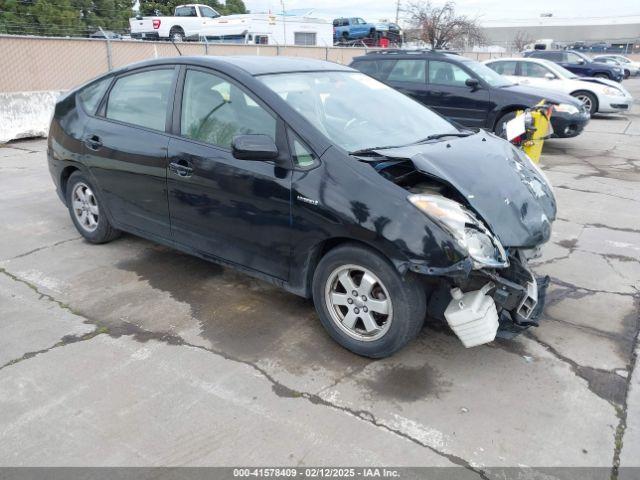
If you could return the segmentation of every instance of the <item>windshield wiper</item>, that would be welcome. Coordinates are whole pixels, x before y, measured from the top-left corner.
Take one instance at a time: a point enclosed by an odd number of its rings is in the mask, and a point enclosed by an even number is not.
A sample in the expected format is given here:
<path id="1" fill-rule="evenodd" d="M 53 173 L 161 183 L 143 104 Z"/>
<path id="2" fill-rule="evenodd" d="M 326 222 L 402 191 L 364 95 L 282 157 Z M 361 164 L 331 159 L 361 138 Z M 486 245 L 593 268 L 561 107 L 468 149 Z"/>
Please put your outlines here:
<path id="1" fill-rule="evenodd" d="M 412 145 L 416 144 L 420 144 L 432 140 L 434 140 L 450 136 L 457 137 L 466 137 L 474 134 L 474 132 L 451 132 L 449 133 L 445 133 L 433 134 L 423 139 L 416 141 Z"/>
<path id="2" fill-rule="evenodd" d="M 380 150 L 396 148 L 400 148 L 405 146 L 407 145 L 392 145 L 388 146 L 384 146 L 365 148 L 353 151 L 348 152 L 349 155 L 353 155 L 355 156 L 372 154 L 377 155 L 376 150 Z"/>
<path id="3" fill-rule="evenodd" d="M 347 152 L 351 155 L 357 156 L 372 155 L 379 155 L 374 151 L 396 148 L 401 148 L 409 146 L 416 145 L 432 140 L 450 136 L 459 137 L 466 137 L 474 134 L 476 132 L 451 132 L 449 133 L 445 133 L 433 134 L 418 141 L 403 145 L 396 145 L 384 146 L 365 148 L 353 151 Z"/>

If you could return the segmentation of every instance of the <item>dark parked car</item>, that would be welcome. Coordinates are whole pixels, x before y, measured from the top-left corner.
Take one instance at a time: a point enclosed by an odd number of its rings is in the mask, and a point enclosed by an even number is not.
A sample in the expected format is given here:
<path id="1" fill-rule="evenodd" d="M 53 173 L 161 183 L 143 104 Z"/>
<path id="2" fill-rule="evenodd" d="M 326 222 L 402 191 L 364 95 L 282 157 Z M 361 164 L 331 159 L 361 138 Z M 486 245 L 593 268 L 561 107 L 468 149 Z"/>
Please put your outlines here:
<path id="1" fill-rule="evenodd" d="M 563 67 L 579 76 L 605 78 L 621 82 L 624 77 L 624 70 L 618 66 L 608 65 L 603 63 L 595 62 L 585 55 L 579 52 L 567 50 L 535 50 L 533 51 L 524 52 L 525 57 L 541 58 L 549 60 L 559 64 Z"/>
<path id="2" fill-rule="evenodd" d="M 461 129 L 416 102 L 381 83 L 348 67 L 316 60 L 245 56 L 241 57 L 183 57 L 152 60 L 116 70 L 62 96 L 57 102 L 48 140 L 48 169 L 78 231 L 89 243 L 106 243 L 125 231 L 249 273 L 305 297 L 312 297 L 322 324 L 339 344 L 359 354 L 372 357 L 389 356 L 416 336 L 428 314 L 446 320 L 467 347 L 492 341 L 498 327 L 498 316 L 522 326 L 536 323 L 542 289 L 526 263 L 549 238 L 556 211 L 555 197 L 545 177 L 524 153 L 492 134 Z"/>
<path id="3" fill-rule="evenodd" d="M 116 33 L 112 31 L 98 30 L 91 34 L 89 38 L 102 39 L 122 39 L 121 35 Z"/>
<path id="4" fill-rule="evenodd" d="M 386 52 L 375 52 L 355 58 L 350 66 L 377 79 L 410 96 L 449 119 L 466 126 L 485 128 L 502 136 L 505 123 L 515 117 L 517 111 L 534 106 L 544 99 L 558 106 L 552 116 L 552 124 L 556 137 L 574 137 L 581 133 L 590 117 L 580 102 L 569 96 L 557 92 L 519 85 L 497 73 L 485 65 L 453 53 L 426 51 L 391 50 Z"/>

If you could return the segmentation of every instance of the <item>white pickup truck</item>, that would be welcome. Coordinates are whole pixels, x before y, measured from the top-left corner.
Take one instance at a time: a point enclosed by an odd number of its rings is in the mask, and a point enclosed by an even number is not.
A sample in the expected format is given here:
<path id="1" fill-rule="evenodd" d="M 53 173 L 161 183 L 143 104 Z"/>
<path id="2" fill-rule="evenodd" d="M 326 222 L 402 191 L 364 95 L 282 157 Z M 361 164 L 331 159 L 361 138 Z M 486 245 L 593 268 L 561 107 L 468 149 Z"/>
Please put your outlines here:
<path id="1" fill-rule="evenodd" d="M 155 40 L 168 39 L 177 42 L 192 39 L 197 40 L 201 30 L 210 27 L 214 18 L 220 17 L 219 13 L 209 6 L 200 4 L 186 4 L 176 6 L 174 12 L 174 16 L 153 16 L 143 17 L 139 15 L 129 20 L 131 33 L 132 38 Z"/>

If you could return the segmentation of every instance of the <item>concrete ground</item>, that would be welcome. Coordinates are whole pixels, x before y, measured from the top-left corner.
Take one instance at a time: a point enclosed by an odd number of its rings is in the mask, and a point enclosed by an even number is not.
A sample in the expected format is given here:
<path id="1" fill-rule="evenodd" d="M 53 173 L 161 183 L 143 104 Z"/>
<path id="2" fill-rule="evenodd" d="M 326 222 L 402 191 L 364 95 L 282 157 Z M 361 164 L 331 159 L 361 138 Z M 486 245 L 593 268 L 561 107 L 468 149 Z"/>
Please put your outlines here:
<path id="1" fill-rule="evenodd" d="M 246 276 L 128 235 L 108 245 L 94 246 L 82 241 L 54 192 L 47 168 L 44 140 L 16 142 L 0 150 L 0 466 L 329 465 L 464 466 L 473 477 L 489 467 L 598 466 L 606 478 L 618 466 L 640 466 L 640 375 L 635 367 L 638 346 L 640 279 L 640 104 L 628 114 L 594 118 L 585 133 L 575 139 L 548 141 L 542 163 L 555 188 L 560 210 L 553 236 L 535 270 L 553 278 L 542 325 L 517 338 L 466 350 L 445 327 L 428 324 L 416 341 L 392 358 L 376 361 L 360 358 L 338 347 L 322 330 L 311 303 Z M 640 99 L 640 79 L 624 82 Z"/>

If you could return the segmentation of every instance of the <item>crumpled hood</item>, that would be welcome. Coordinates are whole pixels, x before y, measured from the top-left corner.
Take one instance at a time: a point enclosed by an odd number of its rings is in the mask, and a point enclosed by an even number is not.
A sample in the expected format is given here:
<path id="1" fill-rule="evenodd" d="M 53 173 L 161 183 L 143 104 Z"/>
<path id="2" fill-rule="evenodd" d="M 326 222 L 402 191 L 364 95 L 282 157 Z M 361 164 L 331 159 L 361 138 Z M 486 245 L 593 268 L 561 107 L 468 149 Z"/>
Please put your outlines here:
<path id="1" fill-rule="evenodd" d="M 436 142 L 376 151 L 382 155 L 395 159 L 409 159 L 419 171 L 447 183 L 465 197 L 472 208 L 484 221 L 505 247 L 532 247 L 548 241 L 551 231 L 551 224 L 556 218 L 556 201 L 550 186 L 546 180 L 524 155 L 506 141 L 486 132 L 482 132 L 466 137 L 448 137 Z"/>

